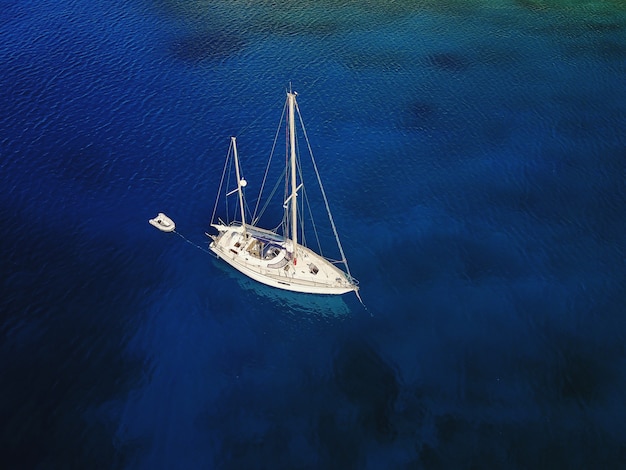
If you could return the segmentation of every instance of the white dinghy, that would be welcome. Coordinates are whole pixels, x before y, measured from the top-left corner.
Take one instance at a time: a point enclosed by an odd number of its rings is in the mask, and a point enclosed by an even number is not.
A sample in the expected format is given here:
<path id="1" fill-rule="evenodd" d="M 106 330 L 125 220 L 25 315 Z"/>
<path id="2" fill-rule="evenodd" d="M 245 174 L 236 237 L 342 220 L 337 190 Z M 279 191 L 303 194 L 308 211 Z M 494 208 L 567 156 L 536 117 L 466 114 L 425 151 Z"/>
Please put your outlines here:
<path id="1" fill-rule="evenodd" d="M 248 217 L 251 212 L 246 204 L 243 190 L 249 184 L 242 178 L 236 139 L 232 137 L 210 225 L 219 233 L 210 236 L 212 240 L 209 247 L 215 255 L 243 274 L 261 283 L 281 289 L 302 293 L 331 294 L 358 293 L 358 282 L 351 276 L 332 216 L 296 101 L 296 93 L 289 91 L 283 113 L 287 112 L 288 124 L 286 154 L 281 176 L 286 191 L 282 203 L 282 221 L 275 230 L 267 230 L 256 225 L 267 207 L 267 203 L 257 213 L 270 164 L 266 169 L 254 212 Z M 314 171 L 341 259 L 334 261 L 323 256 L 315 223 L 312 219 L 310 205 L 305 209 L 308 199 L 304 186 L 300 154 L 296 148 L 297 141 L 295 127 L 297 111 L 301 130 L 298 135 L 304 136 Z M 228 207 L 228 197 L 237 194 L 235 215 L 230 223 L 215 218 L 220 197 Z M 305 226 L 315 231 L 315 238 L 318 242 L 318 252 L 306 247 L 304 230 Z M 227 187 L 234 166 L 236 188 L 229 191 Z M 270 195 L 268 201 L 282 182 L 280 178 Z M 276 146 L 278 131 L 272 149 Z M 303 215 L 310 218 L 305 223 Z"/>
<path id="2" fill-rule="evenodd" d="M 164 232 L 173 232 L 176 228 L 173 220 L 168 217 L 163 213 L 158 213 L 157 217 L 153 218 L 154 219 L 149 219 L 149 223 L 158 229 Z"/>

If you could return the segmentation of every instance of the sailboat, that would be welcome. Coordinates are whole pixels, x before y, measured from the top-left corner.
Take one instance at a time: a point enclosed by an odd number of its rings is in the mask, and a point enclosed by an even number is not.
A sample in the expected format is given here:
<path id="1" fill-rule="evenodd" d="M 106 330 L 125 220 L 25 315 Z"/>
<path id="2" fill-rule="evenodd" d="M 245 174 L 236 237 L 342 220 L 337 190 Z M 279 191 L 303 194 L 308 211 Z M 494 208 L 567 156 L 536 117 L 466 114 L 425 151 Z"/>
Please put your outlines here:
<path id="1" fill-rule="evenodd" d="M 352 277 L 334 222 L 305 130 L 296 99 L 297 94 L 289 89 L 281 120 L 287 112 L 287 139 L 285 161 L 281 177 L 285 182 L 285 194 L 282 205 L 282 218 L 280 224 L 274 229 L 263 228 L 257 225 L 268 204 L 259 213 L 258 210 L 274 151 L 272 149 L 254 212 L 250 215 L 245 196 L 246 181 L 242 176 L 236 137 L 231 137 L 230 144 L 210 224 L 218 234 L 206 234 L 212 239 L 208 247 L 217 257 L 253 280 L 280 289 L 302 293 L 337 295 L 352 292 L 358 293 L 358 281 Z M 315 251 L 307 246 L 304 231 L 305 225 L 317 230 L 313 220 L 305 224 L 303 215 L 312 213 L 304 210 L 306 196 L 299 150 L 296 146 L 300 135 L 304 135 L 314 171 L 341 259 L 333 260 L 323 256 L 321 246 Z M 221 218 L 215 219 L 222 193 L 226 205 L 229 199 L 235 199 L 233 220 L 224 222 Z M 234 170 L 236 188 L 228 191 L 228 184 Z M 296 113 L 298 114 L 301 131 L 296 136 Z M 280 180 L 274 188 L 273 195 L 279 185 Z M 274 150 L 279 132 L 274 141 Z"/>

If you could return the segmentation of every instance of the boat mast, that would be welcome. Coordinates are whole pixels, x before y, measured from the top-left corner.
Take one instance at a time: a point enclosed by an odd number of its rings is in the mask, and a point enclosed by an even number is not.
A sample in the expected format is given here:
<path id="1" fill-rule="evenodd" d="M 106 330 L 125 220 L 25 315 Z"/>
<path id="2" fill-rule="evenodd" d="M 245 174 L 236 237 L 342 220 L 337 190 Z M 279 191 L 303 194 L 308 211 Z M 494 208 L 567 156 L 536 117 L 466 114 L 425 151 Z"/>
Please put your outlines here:
<path id="1" fill-rule="evenodd" d="M 296 261 L 295 256 L 298 238 L 297 233 L 297 207 L 296 164 L 295 135 L 295 93 L 290 91 L 288 94 L 289 116 L 289 127 L 290 149 L 291 182 L 291 193 L 290 197 L 291 213 L 291 238 L 293 243 L 294 257 L 294 265 Z"/>
<path id="2" fill-rule="evenodd" d="M 245 233 L 245 212 L 243 195 L 242 188 L 246 186 L 247 183 L 245 179 L 241 179 L 240 174 L 238 155 L 236 143 L 236 137 L 231 137 L 233 148 L 235 163 L 235 167 L 237 182 L 237 188 L 238 194 L 241 213 L 241 218 L 244 235 Z"/>

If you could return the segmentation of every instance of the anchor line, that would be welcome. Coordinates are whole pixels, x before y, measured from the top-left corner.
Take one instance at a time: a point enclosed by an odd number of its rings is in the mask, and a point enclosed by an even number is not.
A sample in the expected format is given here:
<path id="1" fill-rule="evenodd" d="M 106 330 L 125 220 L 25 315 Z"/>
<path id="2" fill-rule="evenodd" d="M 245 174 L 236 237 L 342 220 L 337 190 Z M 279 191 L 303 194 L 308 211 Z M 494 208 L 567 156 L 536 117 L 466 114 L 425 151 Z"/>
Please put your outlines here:
<path id="1" fill-rule="evenodd" d="M 205 248 L 195 243 L 188 239 L 178 231 L 174 230 L 173 233 L 177 234 L 179 236 L 186 242 L 198 249 L 204 252 L 213 256 L 215 254 Z"/>
<path id="2" fill-rule="evenodd" d="M 361 304 L 365 311 L 367 311 L 373 318 L 373 315 L 367 307 L 363 301 L 360 295 L 358 290 L 354 290 L 355 294 L 358 300 Z"/>

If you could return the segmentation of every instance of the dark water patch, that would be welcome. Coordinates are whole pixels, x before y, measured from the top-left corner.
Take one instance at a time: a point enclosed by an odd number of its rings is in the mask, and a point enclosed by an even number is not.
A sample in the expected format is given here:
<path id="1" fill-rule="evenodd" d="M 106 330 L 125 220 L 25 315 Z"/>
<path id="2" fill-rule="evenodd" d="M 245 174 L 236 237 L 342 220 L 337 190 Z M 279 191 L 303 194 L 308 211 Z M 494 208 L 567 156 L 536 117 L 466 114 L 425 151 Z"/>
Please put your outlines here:
<path id="1" fill-rule="evenodd" d="M 423 441 L 416 444 L 417 457 L 410 468 L 442 469 L 455 468 L 473 469 L 484 468 L 517 468 L 508 455 L 508 442 L 507 427 L 502 425 L 488 423 L 479 419 L 473 419 L 457 412 L 450 412 L 435 416 L 433 422 L 436 437 L 431 441 Z"/>
<path id="2" fill-rule="evenodd" d="M 480 421 L 476 422 L 464 416 L 455 414 L 445 414 L 436 417 L 435 426 L 439 445 L 437 454 L 445 464 L 445 468 L 503 468 L 507 460 L 505 440 L 502 436 L 502 427 Z"/>
<path id="3" fill-rule="evenodd" d="M 596 60 L 598 57 L 605 61 L 620 61 L 624 54 L 623 46 L 620 43 L 612 41 L 587 41 L 579 40 L 574 42 L 570 41 L 562 45 L 563 56 L 572 59 L 578 59 L 583 58 Z"/>
<path id="4" fill-rule="evenodd" d="M 226 59 L 235 55 L 245 48 L 246 42 L 242 36 L 231 33 L 216 31 L 207 31 L 188 35 L 178 38 L 171 43 L 169 49 L 170 53 L 173 58 L 187 63 L 194 64 L 207 60 L 212 61 Z"/>
<path id="5" fill-rule="evenodd" d="M 481 131 L 486 143 L 487 142 L 498 147 L 504 146 L 509 142 L 514 132 L 514 124 L 512 119 L 504 117 L 495 117 L 486 120 L 482 124 Z"/>
<path id="6" fill-rule="evenodd" d="M 612 159 L 615 152 L 614 147 L 620 139 L 621 132 L 626 124 L 626 109 L 624 104 L 618 100 L 600 107 L 598 101 L 599 89 L 586 89 L 580 86 L 564 88 L 555 92 L 552 97 L 552 102 L 559 108 L 559 113 L 554 115 L 554 128 L 556 137 L 564 141 L 575 143 L 574 157 L 581 160 L 580 164 L 586 167 L 595 164 L 602 166 L 607 159 Z M 556 153 L 557 146 L 555 142 L 549 142 L 547 152 Z M 597 151 L 594 147 L 598 148 L 600 155 L 594 159 L 588 157 Z M 582 151 L 587 153 L 587 161 L 582 160 L 581 155 Z M 603 143 L 596 142 L 597 136 L 602 136 Z M 606 90 L 610 95 L 612 90 Z M 619 71 L 615 70 L 616 76 Z M 603 148 L 607 149 L 599 151 Z"/>
<path id="7" fill-rule="evenodd" d="M 577 20 L 584 21 L 593 16 L 600 16 L 615 15 L 626 11 L 626 6 L 622 0 L 604 0 L 601 2 L 592 2 L 573 0 L 514 0 L 516 4 L 525 9 L 530 11 L 543 12 L 558 12 L 565 17 Z"/>
<path id="8" fill-rule="evenodd" d="M 345 462 L 351 464 L 347 468 L 354 468 L 354 463 L 362 461 L 362 433 L 350 413 L 345 411 L 346 400 L 337 396 L 337 391 L 326 375 L 327 371 L 319 368 L 319 359 L 326 356 L 328 345 L 319 335 L 333 334 L 333 328 L 326 324 L 312 324 L 302 317 L 284 319 L 288 313 L 264 308 L 248 318 L 250 328 L 242 328 L 233 320 L 225 331 L 233 348 L 227 348 L 218 358 L 219 366 L 230 378 L 217 398 L 208 407 L 199 409 L 194 422 L 197 435 L 205 437 L 215 468 L 307 468 L 311 467 L 334 468 L 335 462 Z M 250 309 L 250 300 L 242 299 L 239 315 Z M 303 322 L 308 325 L 306 335 L 302 330 Z M 261 312 L 274 312 L 269 317 Z"/>
<path id="9" fill-rule="evenodd" d="M 304 34 L 314 37 L 326 37 L 341 32 L 345 27 L 344 23 L 345 19 L 338 15 L 334 15 L 330 12 L 337 7 L 330 5 L 326 15 L 321 15 L 309 14 L 305 11 L 297 10 L 294 16 L 289 16 L 289 10 L 285 11 L 281 14 L 277 14 L 276 8 L 269 8 L 265 10 L 258 16 L 250 27 L 256 32 L 268 35 L 284 37 Z"/>
<path id="10" fill-rule="evenodd" d="M 552 377 L 557 396 L 561 399 L 567 401 L 573 400 L 581 404 L 588 404 L 602 399 L 604 394 L 616 377 L 612 368 L 607 365 L 598 355 L 598 351 L 584 352 L 577 345 L 575 349 L 569 347 L 565 350 L 552 373 Z M 542 395 L 546 391 L 542 388 Z"/>
<path id="11" fill-rule="evenodd" d="M 594 326 L 594 314 L 583 312 L 581 306 L 577 306 L 571 317 L 588 326 L 587 333 L 596 332 L 604 335 L 604 340 L 582 338 L 560 331 L 556 324 L 546 325 L 545 338 L 546 346 L 541 357 L 534 357 L 527 364 L 525 360 L 520 361 L 521 371 L 526 371 L 536 402 L 556 407 L 565 406 L 595 407 L 600 406 L 611 408 L 618 404 L 611 401 L 618 395 L 624 382 L 615 366 L 624 360 L 624 351 L 621 343 L 622 339 L 611 333 L 609 326 Z M 615 319 L 607 319 L 607 323 L 623 328 L 623 322 Z M 597 313 L 607 314 L 612 312 L 603 310 Z"/>
<path id="12" fill-rule="evenodd" d="M 364 341 L 351 341 L 341 345 L 333 365 L 336 385 L 350 402 L 358 407 L 360 424 L 379 441 L 384 442 L 394 439 L 396 433 L 393 424 L 394 405 L 399 393 L 400 387 L 395 370 L 383 360 L 373 347 Z"/>
<path id="13" fill-rule="evenodd" d="M 596 236 L 603 232 L 603 237 L 614 240 L 620 237 L 617 227 L 621 227 L 621 214 L 625 195 L 623 149 L 605 147 L 601 154 L 589 153 L 582 145 L 580 149 L 569 150 L 556 147 L 545 148 L 540 160 L 531 161 L 515 175 L 501 181 L 493 181 L 478 195 L 485 196 L 490 203 L 520 214 L 526 214 L 539 222 L 547 224 L 560 231 L 562 236 L 570 230 L 572 234 Z"/>
<path id="14" fill-rule="evenodd" d="M 332 386 L 315 374 L 309 374 L 302 363 L 289 379 L 275 377 L 268 369 L 256 368 L 258 372 L 250 370 L 228 389 L 210 409 L 199 414 L 196 420 L 197 431 L 202 435 L 212 436 L 206 441 L 216 443 L 212 453 L 216 467 L 228 469 L 249 468 L 307 468 L 312 465 L 322 468 L 333 468 L 340 464 L 346 465 L 338 468 L 353 468 L 363 460 L 362 443 L 363 433 L 344 408 L 345 403 L 331 394 Z M 305 376 L 304 383 L 299 383 L 297 378 Z M 283 385 L 278 388 L 272 377 Z M 252 397 L 249 390 L 255 390 Z"/>
<path id="15" fill-rule="evenodd" d="M 626 195 L 626 185 L 624 178 L 626 167 L 624 148 L 606 146 L 598 156 L 581 148 L 569 151 L 556 148 L 547 150 L 544 156 L 547 162 L 552 163 L 554 171 L 551 175 L 546 172 L 536 174 L 537 190 L 541 190 L 548 199 L 563 203 L 554 205 L 546 203 L 540 210 L 538 207 L 535 214 L 548 217 L 553 213 L 553 219 L 561 218 L 562 221 L 578 221 L 581 229 L 593 233 L 612 219 L 620 219 L 619 215 L 623 209 L 623 205 Z M 588 175 L 596 175 L 591 180 Z"/>
<path id="16" fill-rule="evenodd" d="M 618 416 L 624 411 L 620 396 L 624 385 L 620 370 L 624 357 L 623 338 L 616 338 L 616 333 L 606 334 L 611 328 L 604 325 L 599 326 L 595 320 L 589 318 L 582 323 L 589 326 L 584 338 L 565 333 L 563 325 L 557 324 L 548 327 L 545 345 L 539 353 L 533 353 L 533 360 L 520 359 L 516 369 L 528 383 L 542 420 L 535 423 L 533 419 L 515 432 L 510 429 L 509 449 L 512 457 L 517 461 L 527 464 L 544 460 L 549 468 L 570 467 L 575 463 L 584 467 L 596 465 L 600 460 L 610 467 L 626 455 L 626 449 L 622 437 L 626 428 Z M 623 320 L 616 331 L 623 331 Z M 610 320 L 614 327 L 619 325 Z M 602 333 L 598 337 L 594 333 Z"/>
<path id="17" fill-rule="evenodd" d="M 264 0 L 256 2 L 252 5 L 237 4 L 227 1 L 219 1 L 203 4 L 196 3 L 183 4 L 169 0 L 154 0 L 158 7 L 169 15 L 180 17 L 189 22 L 210 22 L 221 27 L 234 24 L 240 29 L 265 34 L 280 36 L 290 36 L 300 34 L 318 37 L 325 37 L 348 29 L 353 30 L 371 29 L 373 25 L 377 26 L 390 23 L 415 12 L 416 5 L 409 1 L 398 1 L 381 8 L 379 2 L 373 1 L 359 2 L 323 0 L 313 3 L 295 3 L 288 0 Z"/>
<path id="18" fill-rule="evenodd" d="M 613 33 L 620 32 L 626 29 L 626 25 L 624 22 L 612 21 L 609 19 L 604 20 L 591 20 L 583 24 L 583 28 L 591 32 L 596 33 L 602 34 L 607 33 Z"/>
<path id="19" fill-rule="evenodd" d="M 505 237 L 497 234 L 469 236 L 458 236 L 450 234 L 427 234 L 410 236 L 405 233 L 387 250 L 381 252 L 380 263 L 382 271 L 390 272 L 388 281 L 396 287 L 414 287 L 431 283 L 439 279 L 450 279 L 455 278 L 476 283 L 517 279 L 528 274 L 531 268 L 526 265 L 519 253 L 519 248 Z M 391 269 L 388 260 L 394 260 L 394 265 L 402 270 Z M 413 240 L 408 247 L 405 240 Z M 397 253 L 402 253 L 401 259 L 397 259 Z"/>
<path id="20" fill-rule="evenodd" d="M 228 441 L 226 445 L 222 448 L 222 454 L 216 461 L 216 467 L 224 469 L 261 468 L 301 468 L 302 461 L 293 455 L 285 449 L 285 445 L 293 437 L 287 428 L 280 426 L 271 426 L 269 430 L 256 439 L 242 440 L 233 439 Z"/>
<path id="21" fill-rule="evenodd" d="M 606 40 L 598 41 L 598 43 L 595 47 L 595 51 L 598 56 L 606 60 L 626 60 L 626 43 L 613 40 Z"/>
<path id="22" fill-rule="evenodd" d="M 342 57 L 345 66 L 354 71 L 361 71 L 369 69 L 375 69 L 383 72 L 398 73 L 406 68 L 406 58 L 401 53 L 389 51 L 382 52 L 357 52 L 346 54 Z"/>
<path id="23" fill-rule="evenodd" d="M 327 468 L 361 468 L 364 462 L 362 435 L 359 427 L 355 426 L 352 428 L 346 427 L 345 423 L 338 422 L 338 417 L 336 413 L 329 411 L 323 411 L 317 419 L 317 428 L 316 433 L 320 443 L 320 449 L 323 456 L 323 460 L 330 466 Z"/>
<path id="24" fill-rule="evenodd" d="M 599 14 L 609 14 L 623 11 L 625 7 L 622 0 L 605 0 L 601 2 L 580 2 L 576 0 L 514 0 L 514 3 L 524 10 L 535 12 L 551 12 L 556 11 L 573 18 L 577 19 L 585 14 L 586 17 Z"/>
<path id="25" fill-rule="evenodd" d="M 626 22 L 622 15 L 611 12 L 600 14 L 570 14 L 562 12 L 559 16 L 551 16 L 548 21 L 530 25 L 531 32 L 540 34 L 551 42 L 557 44 L 561 44 L 568 50 L 578 47 L 583 51 L 586 47 L 590 50 L 597 50 L 598 46 L 606 42 L 619 44 L 623 43 L 621 36 L 626 27 Z"/>
<path id="26" fill-rule="evenodd" d="M 519 277 L 520 275 L 528 273 L 528 268 L 524 266 L 520 258 L 517 254 L 516 246 L 510 243 L 507 239 L 494 236 L 491 236 L 480 239 L 465 239 L 460 246 L 460 257 L 464 267 L 460 274 L 465 278 L 474 282 L 487 278 L 506 279 L 514 279 Z"/>
<path id="27" fill-rule="evenodd" d="M 54 65 L 50 58 L 37 56 L 33 51 L 27 50 L 0 63 L 1 80 L 3 85 L 0 89 L 0 104 L 4 109 L 12 111 L 6 114 L 7 122 L 11 123 L 14 131 L 21 129 L 32 132 L 42 124 L 48 122 L 53 108 L 59 105 L 59 98 L 53 92 L 57 85 L 57 81 L 51 77 L 54 75 Z M 33 122 L 34 118 L 39 120 Z"/>
<path id="28" fill-rule="evenodd" d="M 530 364 L 514 356 L 520 352 L 500 345 L 494 351 L 495 355 L 515 353 L 501 364 L 508 376 L 500 384 L 494 381 L 489 370 L 494 364 L 489 355 L 472 353 L 464 360 L 462 406 L 452 403 L 431 417 L 436 437 L 416 447 L 421 463 L 430 465 L 434 468 L 480 468 L 487 463 L 489 468 L 524 468 L 546 462 L 545 468 L 570 468 L 584 462 L 592 467 L 595 458 L 608 464 L 618 462 L 626 449 L 621 436 L 624 428 L 618 417 L 607 420 L 603 410 L 612 409 L 618 415 L 623 408 L 619 399 L 620 381 L 612 381 L 620 375 L 614 366 L 616 357 L 604 357 L 609 361 L 604 364 L 590 364 L 580 356 L 591 357 L 594 346 L 576 342 L 568 344 L 567 351 L 578 351 L 580 346 L 584 352 L 573 357 L 559 348 L 570 342 L 557 340 L 553 350 L 548 343 L 547 348 L 527 348 L 537 361 Z M 513 379 L 523 387 L 509 396 L 510 389 L 500 387 Z M 442 405 L 447 391 L 441 390 L 429 399 Z M 536 384 L 546 372 L 548 376 L 547 383 Z M 548 389 L 556 392 L 548 398 L 542 391 Z M 524 391 L 530 387 L 538 393 L 531 395 Z M 591 372 L 595 365 L 599 365 L 599 373 Z M 608 382 L 603 372 L 611 370 Z M 473 370 L 465 368 L 473 362 Z M 580 443 L 572 448 L 572 442 Z M 557 370 L 551 367 L 557 363 Z"/>
<path id="29" fill-rule="evenodd" d="M 620 466 L 626 457 L 626 447 L 621 438 L 617 438 L 596 424 L 593 419 L 586 418 L 583 414 L 574 411 L 572 415 L 565 415 L 551 416 L 541 421 L 536 421 L 519 430 L 510 429 L 507 449 L 510 461 L 519 468 L 526 468 L 530 467 L 543 469 L 566 468 L 592 468 L 598 466 L 609 468 Z M 558 419 L 562 423 L 576 423 L 572 425 L 565 425 L 559 429 L 553 422 Z"/>
<path id="30" fill-rule="evenodd" d="M 114 182 L 119 181 L 119 175 L 111 174 L 112 166 L 110 151 L 99 146 L 89 139 L 75 139 L 68 143 L 64 143 L 63 138 L 54 138 L 55 144 L 50 151 L 40 157 L 42 167 L 47 173 L 56 178 L 66 185 L 73 187 L 79 187 L 83 190 L 93 192 L 103 192 Z"/>
<path id="31" fill-rule="evenodd" d="M 302 318 L 280 319 L 275 311 L 273 316 L 261 318 L 251 315 L 252 330 L 228 332 L 238 349 L 245 348 L 244 354 L 234 351 L 236 363 L 242 360 L 250 361 L 250 367 L 225 387 L 215 404 L 198 415 L 197 427 L 204 432 L 211 430 L 223 435 L 225 447 L 229 441 L 247 441 L 257 435 L 272 434 L 274 428 L 293 425 L 303 419 L 314 424 L 302 436 L 316 446 L 315 440 L 323 437 L 317 433 L 318 422 L 324 423 L 325 416 L 333 415 L 340 418 L 338 427 L 355 426 L 355 431 L 359 432 L 351 410 L 357 409 L 346 400 L 361 392 L 348 390 L 349 397 L 344 396 L 344 388 L 339 389 L 332 375 L 333 371 L 320 366 L 319 360 L 331 359 L 330 344 L 319 336 L 332 336 L 344 328 L 340 320 L 331 322 L 311 323 Z M 366 383 L 368 378 L 382 377 L 389 378 L 384 365 L 372 347 L 368 346 L 370 359 L 363 367 L 374 364 L 375 368 L 367 377 L 361 379 L 361 383 Z M 359 404 L 366 406 L 367 396 L 381 397 L 379 393 L 366 392 L 355 399 Z M 253 426 L 245 430 L 245 421 L 249 415 L 254 415 Z M 230 351 L 224 351 L 222 360 L 226 365 L 231 363 Z M 341 341 L 338 346 L 339 350 L 347 349 Z M 279 371 L 275 365 L 277 360 L 281 363 Z M 250 389 L 256 390 L 253 395 L 248 394 Z M 273 353 L 279 354 L 281 358 L 272 357 Z M 231 415 L 234 408 L 238 413 Z"/>
<path id="32" fill-rule="evenodd" d="M 450 440 L 442 440 L 430 448 L 426 448 L 425 457 L 438 468 L 526 468 L 530 467 L 543 469 L 562 468 L 589 468 L 601 463 L 610 467 L 621 461 L 619 457 L 625 455 L 625 447 L 618 438 L 605 431 L 595 420 L 573 410 L 568 411 L 573 414 L 552 415 L 541 420 L 528 419 L 524 424 L 516 423 L 493 424 L 482 420 L 476 420 L 460 415 L 442 415 L 437 421 L 438 429 L 446 431 L 444 435 Z"/>
<path id="33" fill-rule="evenodd" d="M 422 468 L 436 470 L 442 470 L 446 468 L 444 464 L 443 458 L 439 454 L 438 450 L 433 446 L 427 443 L 425 443 L 420 446 L 417 446 L 419 454 L 419 458 L 415 460 L 414 464 L 418 468 Z"/>
<path id="34" fill-rule="evenodd" d="M 512 67 L 523 62 L 527 57 L 519 50 L 505 47 L 501 44 L 493 43 L 485 43 L 474 47 L 475 61 L 481 64 L 496 67 Z"/>
<path id="35" fill-rule="evenodd" d="M 472 426 L 464 419 L 451 414 L 445 414 L 440 416 L 436 417 L 435 422 L 437 437 L 438 440 L 447 443 L 452 442 L 460 436 L 465 436 L 472 430 Z"/>
<path id="36" fill-rule="evenodd" d="M 385 215 L 389 216 L 397 213 L 402 208 L 395 205 L 391 188 L 388 187 L 388 182 L 392 181 L 400 187 L 408 180 L 412 180 L 412 175 L 408 172 L 403 172 L 400 166 L 390 166 L 388 162 L 380 161 L 379 169 L 375 169 L 373 164 L 369 169 L 364 167 L 358 183 L 358 187 L 375 189 L 361 193 L 360 198 L 353 198 L 346 202 L 346 205 L 353 214 L 359 214 L 363 217 L 371 220 L 375 220 Z M 413 194 L 405 194 L 405 201 L 414 202 Z M 413 183 L 415 181 L 410 181 L 406 184 Z M 411 188 L 411 186 L 403 186 L 406 187 Z"/>
<path id="37" fill-rule="evenodd" d="M 437 69 L 446 72 L 457 73 L 465 71 L 470 67 L 470 60 L 467 58 L 459 54 L 450 52 L 443 52 L 432 54 L 426 57 L 427 63 Z"/>
<path id="38" fill-rule="evenodd" d="M 0 414 L 3 423 L 0 440 L 6 468 L 115 468 L 133 456 L 136 449 L 116 442 L 115 416 L 89 419 L 87 413 L 106 402 L 122 399 L 145 378 L 145 365 L 140 358 L 125 356 L 125 346 L 139 326 L 142 301 L 136 293 L 156 282 L 156 278 L 119 252 L 83 250 L 85 240 L 75 233 L 59 233 L 48 229 L 42 237 L 41 229 L 20 218 L 13 218 L 14 223 L 22 228 L 18 231 L 3 232 L 1 242 L 3 258 L 11 260 L 11 268 L 14 273 L 29 273 L 29 282 L 11 283 L 10 291 L 3 288 L 0 303 L 0 335 L 0 369 L 3 379 L 0 385 Z M 106 247 L 111 240 L 99 240 L 99 244 Z"/>
<path id="39" fill-rule="evenodd" d="M 433 122 L 437 117 L 438 110 L 436 105 L 430 102 L 417 100 L 409 104 L 403 111 L 403 117 L 401 118 L 403 127 L 409 129 L 424 130 L 435 126 Z"/>
<path id="40" fill-rule="evenodd" d="M 13 164 L 30 173 L 33 179 L 40 183 L 34 187 L 26 200 L 32 201 L 36 196 L 36 190 L 43 193 L 37 205 L 41 208 L 51 206 L 57 211 L 59 204 L 73 204 L 82 198 L 85 201 L 104 201 L 107 195 L 119 190 L 121 194 L 127 191 L 130 185 L 147 173 L 145 162 L 139 160 L 137 153 L 128 150 L 123 154 L 117 154 L 116 149 L 112 148 L 105 137 L 91 135 L 88 130 L 83 129 L 78 126 L 71 125 L 69 129 L 55 129 L 45 133 L 32 147 L 23 150 L 29 152 L 29 160 L 16 160 Z M 143 186 L 149 187 L 150 183 L 157 188 L 164 178 L 159 174 L 156 178 L 142 178 Z M 150 166 L 156 160 L 151 160 Z"/>
<path id="41" fill-rule="evenodd" d="M 606 61 L 622 62 L 626 56 L 626 45 L 616 37 L 612 37 L 607 34 L 602 36 L 590 37 L 588 32 L 577 37 L 562 41 L 562 46 L 564 53 L 567 57 L 574 58 L 582 57 L 596 60 L 599 58 Z"/>
<path id="42" fill-rule="evenodd" d="M 533 12 L 542 12 L 547 10 L 548 8 L 544 1 L 538 0 L 514 0 L 515 4 L 526 10 Z"/>
<path id="43" fill-rule="evenodd" d="M 434 12 L 438 14 L 462 17 L 469 15 L 475 14 L 477 9 L 481 8 L 485 0 L 446 0 L 442 1 L 438 0 L 420 0 L 418 3 L 410 0 L 405 0 L 401 2 L 414 11 L 417 9 L 430 12 Z"/>
<path id="44" fill-rule="evenodd" d="M 449 440 L 442 440 L 432 445 L 421 446 L 420 461 L 434 465 L 426 468 L 536 468 L 542 469 L 565 468 L 589 468 L 599 464 L 610 467 L 622 461 L 620 457 L 626 455 L 626 448 L 619 438 L 607 432 L 592 418 L 570 409 L 570 414 L 554 415 L 538 420 L 529 417 L 521 422 L 500 423 L 496 424 L 474 419 L 458 414 L 443 414 L 436 420 L 437 428 Z"/>

